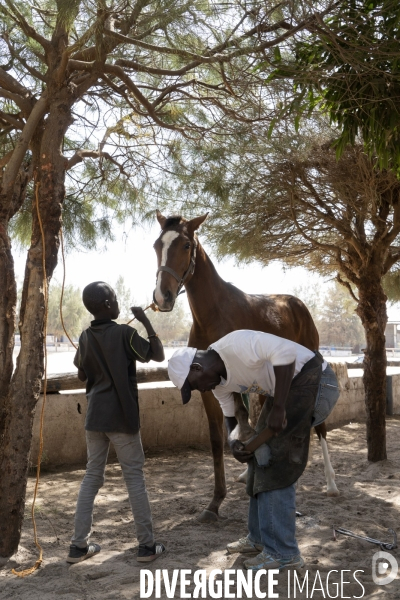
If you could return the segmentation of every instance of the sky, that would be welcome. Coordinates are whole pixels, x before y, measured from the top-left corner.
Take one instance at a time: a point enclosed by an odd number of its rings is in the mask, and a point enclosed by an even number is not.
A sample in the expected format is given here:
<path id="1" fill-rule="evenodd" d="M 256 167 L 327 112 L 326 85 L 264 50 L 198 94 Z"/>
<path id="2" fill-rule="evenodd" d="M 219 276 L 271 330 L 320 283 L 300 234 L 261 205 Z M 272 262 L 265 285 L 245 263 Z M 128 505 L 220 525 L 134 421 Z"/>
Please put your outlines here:
<path id="1" fill-rule="evenodd" d="M 81 288 L 93 281 L 102 280 L 113 286 L 121 274 L 125 282 L 137 304 L 144 307 L 151 298 L 155 285 L 157 264 L 155 251 L 152 247 L 160 232 L 159 224 L 155 223 L 152 227 L 137 227 L 129 231 L 120 226 L 115 229 L 115 241 L 108 243 L 106 248 L 96 251 L 77 251 L 70 248 L 66 249 L 66 283 Z M 302 268 L 284 269 L 280 263 L 275 262 L 264 268 L 256 262 L 242 266 L 236 265 L 234 259 L 226 259 L 221 262 L 217 261 L 207 244 L 201 243 L 208 253 L 222 278 L 248 293 L 293 293 L 297 288 L 315 283 L 325 288 L 329 285 L 328 281 Z M 19 281 L 22 284 L 25 268 L 26 252 L 14 253 L 16 273 Z M 389 320 L 400 320 L 400 303 L 392 307 L 388 306 Z M 61 283 L 62 279 L 62 263 L 60 254 L 59 263 L 54 274 L 54 279 Z M 186 296 L 181 295 L 180 300 L 189 311 Z M 198 239 L 202 242 L 201 228 Z"/>

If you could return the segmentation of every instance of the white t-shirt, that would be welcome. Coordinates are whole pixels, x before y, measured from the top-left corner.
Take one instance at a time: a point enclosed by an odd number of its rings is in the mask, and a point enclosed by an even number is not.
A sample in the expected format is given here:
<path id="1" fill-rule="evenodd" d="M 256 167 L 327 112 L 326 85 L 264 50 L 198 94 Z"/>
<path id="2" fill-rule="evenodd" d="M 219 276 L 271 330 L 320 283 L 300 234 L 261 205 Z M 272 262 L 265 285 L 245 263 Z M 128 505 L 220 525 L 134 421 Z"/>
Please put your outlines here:
<path id="1" fill-rule="evenodd" d="M 225 365 L 227 373 L 227 380 L 221 378 L 221 383 L 212 392 L 220 403 L 224 416 L 230 417 L 235 416 L 233 392 L 244 393 L 254 393 L 273 396 L 275 389 L 275 379 L 274 366 L 287 365 L 295 362 L 294 376 L 298 374 L 306 362 L 315 356 L 314 352 L 295 342 L 267 333 L 250 330 L 237 330 L 225 336 L 209 346 L 220 355 Z M 326 361 L 321 368 L 326 368 Z"/>

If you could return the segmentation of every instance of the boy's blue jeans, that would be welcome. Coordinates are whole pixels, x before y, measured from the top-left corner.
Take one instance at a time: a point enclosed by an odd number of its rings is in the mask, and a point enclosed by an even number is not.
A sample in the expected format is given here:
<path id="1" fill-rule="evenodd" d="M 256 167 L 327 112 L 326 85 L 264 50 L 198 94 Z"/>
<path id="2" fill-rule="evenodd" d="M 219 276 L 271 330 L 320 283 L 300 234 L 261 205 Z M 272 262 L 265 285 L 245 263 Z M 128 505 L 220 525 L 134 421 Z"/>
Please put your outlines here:
<path id="1" fill-rule="evenodd" d="M 94 501 L 99 490 L 104 483 L 106 465 L 110 442 L 113 443 L 122 471 L 125 481 L 134 518 L 137 538 L 140 544 L 152 545 L 154 541 L 151 512 L 143 473 L 144 457 L 140 433 L 130 434 L 115 432 L 104 432 L 86 431 L 86 435 L 88 459 L 86 473 L 80 487 L 75 516 L 75 530 L 71 543 L 83 549 L 87 546 L 92 524 Z"/>
<path id="2" fill-rule="evenodd" d="M 267 491 L 258 493 L 256 497 L 250 497 L 248 524 L 248 539 L 254 543 L 263 545 L 265 552 L 276 559 L 290 559 L 299 555 L 299 549 L 295 538 L 296 518 L 295 491 L 295 483 L 285 488 Z"/>

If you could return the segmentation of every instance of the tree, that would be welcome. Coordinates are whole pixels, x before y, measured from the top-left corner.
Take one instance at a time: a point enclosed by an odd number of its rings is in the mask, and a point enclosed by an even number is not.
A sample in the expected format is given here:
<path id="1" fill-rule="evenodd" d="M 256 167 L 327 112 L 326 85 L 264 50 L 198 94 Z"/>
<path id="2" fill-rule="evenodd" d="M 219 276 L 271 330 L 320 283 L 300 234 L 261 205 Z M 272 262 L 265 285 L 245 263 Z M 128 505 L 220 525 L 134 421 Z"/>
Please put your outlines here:
<path id="1" fill-rule="evenodd" d="M 169 313 L 157 312 L 148 311 L 148 316 L 155 330 L 164 344 L 169 344 L 176 341 L 187 341 L 189 336 L 190 330 L 192 324 L 191 315 L 186 312 L 182 304 L 178 301 L 174 307 L 173 311 Z M 146 337 L 147 335 L 142 325 L 134 322 L 131 325 L 137 328 L 140 334 Z M 147 305 L 151 304 L 150 300 Z"/>
<path id="2" fill-rule="evenodd" d="M 127 287 L 124 279 L 121 274 L 118 278 L 114 287 L 118 301 L 119 307 L 120 309 L 119 322 L 124 323 L 132 318 L 132 314 L 129 308 L 136 305 L 135 301 L 130 291 Z"/>
<path id="3" fill-rule="evenodd" d="M 251 122 L 260 116 L 248 100 L 260 79 L 254 68 L 254 58 L 261 55 L 268 57 L 270 49 L 317 21 L 313 3 L 304 2 L 298 9 L 291 4 L 262 2 L 217 4 L 180 0 L 127 0 L 123 2 L 100 0 L 48 0 L 44 6 L 34 0 L 31 4 L 18 0 L 4 0 L 0 5 L 2 22 L 0 82 L 0 121 L 2 145 L 0 195 L 0 350 L 2 357 L 0 379 L 0 517 L 0 556 L 9 556 L 17 549 L 23 514 L 33 416 L 39 393 L 43 366 L 44 274 L 49 282 L 57 262 L 62 216 L 73 229 L 73 214 L 79 215 L 83 241 L 99 232 L 109 234 L 109 212 L 122 216 L 121 204 L 125 201 L 134 220 L 139 209 L 144 213 L 149 210 L 149 197 L 142 194 L 144 184 L 149 189 L 158 172 L 157 147 L 174 143 L 177 136 L 200 138 L 211 125 L 236 118 Z M 30 239 L 19 321 L 21 348 L 14 375 L 12 357 L 15 322 L 16 290 L 10 235 L 10 221 L 15 217 L 21 226 L 24 208 L 32 223 L 27 235 Z M 335 4 L 326 1 L 322 17 Z M 42 242 L 40 219 L 43 224 L 45 247 Z M 46 260 L 45 275 L 42 270 L 42 253 Z"/>
<path id="4" fill-rule="evenodd" d="M 365 341 L 364 332 L 360 320 L 355 312 L 357 306 L 354 300 L 349 294 L 347 290 L 336 281 L 331 285 L 327 285 L 322 290 L 320 285 L 302 286 L 293 290 L 293 294 L 301 299 L 306 305 L 310 311 L 315 322 L 320 336 L 320 346 L 338 346 L 344 347 L 349 346 L 353 347 L 357 346 L 364 345 Z"/>
<path id="5" fill-rule="evenodd" d="M 361 144 L 346 148 L 337 162 L 328 124 L 314 121 L 296 135 L 293 129 L 283 123 L 268 142 L 268 132 L 260 128 L 244 129 L 223 146 L 210 142 L 191 146 L 175 156 L 184 186 L 212 212 L 208 225 L 208 239 L 220 255 L 232 255 L 241 261 L 259 260 L 263 264 L 279 259 L 288 265 L 300 265 L 324 275 L 336 274 L 337 281 L 344 286 L 357 304 L 356 311 L 363 325 L 367 345 L 365 355 L 363 376 L 367 414 L 368 460 L 378 461 L 386 458 L 385 416 L 386 410 L 386 366 L 385 329 L 387 321 L 386 296 L 383 287 L 383 278 L 400 260 L 400 182 L 392 171 L 376 168 L 376 157 L 368 157 Z M 196 185 L 189 186 L 193 177 Z"/>
<path id="6" fill-rule="evenodd" d="M 323 310 L 317 326 L 320 336 L 320 345 L 336 346 L 343 347 L 349 346 L 356 347 L 364 346 L 365 342 L 365 336 L 361 322 L 355 311 L 357 306 L 354 300 L 340 284 L 336 283 L 325 296 L 325 301 Z"/>
<path id="7" fill-rule="evenodd" d="M 398 265 L 394 265 L 394 268 L 386 274 L 383 280 L 383 286 L 389 302 L 393 304 L 400 301 L 400 271 Z"/>
<path id="8" fill-rule="evenodd" d="M 276 55 L 276 69 L 271 73 L 270 63 L 264 62 L 269 80 L 282 79 L 290 81 L 293 86 L 292 93 L 281 98 L 281 117 L 291 113 L 297 124 L 303 115 L 309 114 L 317 108 L 329 116 L 330 122 L 337 125 L 338 129 L 334 145 L 339 157 L 348 145 L 358 143 L 362 138 L 366 150 L 370 157 L 374 157 L 381 168 L 400 169 L 400 77 L 398 68 L 400 32 L 399 28 L 400 6 L 396 0 L 352 0 L 339 3 L 335 11 L 324 19 L 319 19 L 315 29 L 286 46 L 286 51 Z"/>
<path id="9" fill-rule="evenodd" d="M 65 327 L 71 338 L 78 337 L 90 319 L 89 315 L 82 302 L 82 297 L 81 290 L 71 285 L 67 285 L 64 290 L 63 296 L 62 315 Z M 53 284 L 50 288 L 48 307 L 48 312 L 47 331 L 59 338 L 65 335 L 61 320 L 60 309 L 60 303 L 62 286 Z"/>

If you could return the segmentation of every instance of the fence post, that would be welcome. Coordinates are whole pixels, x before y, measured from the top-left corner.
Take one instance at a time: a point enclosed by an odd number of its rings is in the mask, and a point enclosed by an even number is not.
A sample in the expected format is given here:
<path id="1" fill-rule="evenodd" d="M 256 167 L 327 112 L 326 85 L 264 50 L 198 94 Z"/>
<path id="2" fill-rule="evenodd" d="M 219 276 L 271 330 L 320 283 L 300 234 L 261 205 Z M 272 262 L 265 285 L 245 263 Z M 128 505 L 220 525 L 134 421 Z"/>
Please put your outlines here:
<path id="1" fill-rule="evenodd" d="M 391 416 L 393 416 L 393 393 L 392 376 L 387 374 L 386 379 L 386 415 Z"/>

